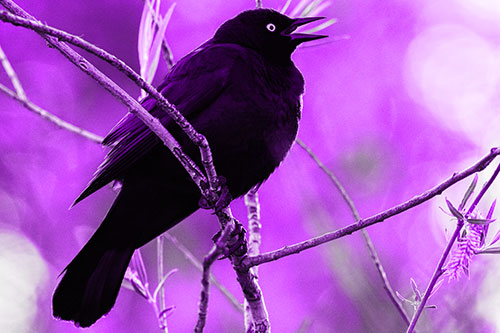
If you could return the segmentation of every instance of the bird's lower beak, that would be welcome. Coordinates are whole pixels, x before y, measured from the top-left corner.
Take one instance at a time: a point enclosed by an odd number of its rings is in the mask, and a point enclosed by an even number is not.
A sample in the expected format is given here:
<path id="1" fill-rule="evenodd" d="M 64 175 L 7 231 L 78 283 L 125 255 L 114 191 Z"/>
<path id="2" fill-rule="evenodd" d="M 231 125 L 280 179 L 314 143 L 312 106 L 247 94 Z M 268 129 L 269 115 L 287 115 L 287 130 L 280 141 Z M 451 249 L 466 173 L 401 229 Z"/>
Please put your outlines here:
<path id="1" fill-rule="evenodd" d="M 321 35 L 302 33 L 293 33 L 297 28 L 303 25 L 319 20 L 324 19 L 324 17 L 304 17 L 302 18 L 295 18 L 288 28 L 283 31 L 282 34 L 291 38 L 293 42 L 297 45 L 301 44 L 301 43 L 314 40 L 329 37 L 325 35 Z"/>

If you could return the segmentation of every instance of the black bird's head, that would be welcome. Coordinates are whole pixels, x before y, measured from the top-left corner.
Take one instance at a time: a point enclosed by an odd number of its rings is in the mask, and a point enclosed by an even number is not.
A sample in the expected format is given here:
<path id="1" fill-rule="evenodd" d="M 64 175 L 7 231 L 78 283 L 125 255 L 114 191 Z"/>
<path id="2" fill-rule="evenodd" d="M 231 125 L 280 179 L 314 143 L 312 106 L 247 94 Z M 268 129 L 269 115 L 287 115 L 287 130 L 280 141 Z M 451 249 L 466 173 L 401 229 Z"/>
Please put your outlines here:
<path id="1" fill-rule="evenodd" d="M 276 11 L 271 9 L 255 9 L 243 12 L 222 24 L 217 31 L 213 39 L 217 43 L 228 43 L 237 44 L 254 50 L 265 57 L 270 60 L 283 61 L 289 60 L 292 53 L 298 45 L 304 42 L 327 37 L 323 35 L 319 35 L 299 33 L 293 33 L 298 27 L 308 23 L 322 19 L 322 17 L 291 18 Z"/>

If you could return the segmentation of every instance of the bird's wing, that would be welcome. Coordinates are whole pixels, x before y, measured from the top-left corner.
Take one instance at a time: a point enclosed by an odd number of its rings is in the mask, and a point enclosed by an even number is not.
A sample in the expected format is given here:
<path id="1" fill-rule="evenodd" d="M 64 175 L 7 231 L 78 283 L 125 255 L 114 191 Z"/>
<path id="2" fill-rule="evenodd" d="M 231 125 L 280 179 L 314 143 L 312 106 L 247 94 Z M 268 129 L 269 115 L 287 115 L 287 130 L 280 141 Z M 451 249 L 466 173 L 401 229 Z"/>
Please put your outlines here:
<path id="1" fill-rule="evenodd" d="M 172 69 L 158 89 L 188 120 L 214 102 L 227 87 L 229 74 L 232 66 L 238 57 L 239 47 L 228 45 L 218 45 L 206 43 L 179 61 Z M 139 119 L 129 112 L 110 132 L 103 141 L 104 145 L 111 148 L 103 162 L 99 167 L 90 183 L 75 201 L 77 203 L 113 180 L 122 178 L 127 169 L 160 142 L 156 135 Z M 173 122 L 165 112 L 156 106 L 156 100 L 148 96 L 141 103 L 145 109 L 161 121 L 165 127 L 169 127 Z"/>

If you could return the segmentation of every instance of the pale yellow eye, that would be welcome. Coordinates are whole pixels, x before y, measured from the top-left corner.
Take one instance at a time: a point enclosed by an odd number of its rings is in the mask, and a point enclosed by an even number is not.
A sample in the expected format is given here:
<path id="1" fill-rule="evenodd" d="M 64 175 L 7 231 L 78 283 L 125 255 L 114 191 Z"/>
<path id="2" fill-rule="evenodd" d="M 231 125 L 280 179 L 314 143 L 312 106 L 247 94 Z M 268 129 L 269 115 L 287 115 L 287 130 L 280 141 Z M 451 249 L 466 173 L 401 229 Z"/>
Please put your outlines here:
<path id="1" fill-rule="evenodd" d="M 270 23 L 266 26 L 266 27 L 268 31 L 273 32 L 276 30 L 276 26 L 274 24 Z"/>

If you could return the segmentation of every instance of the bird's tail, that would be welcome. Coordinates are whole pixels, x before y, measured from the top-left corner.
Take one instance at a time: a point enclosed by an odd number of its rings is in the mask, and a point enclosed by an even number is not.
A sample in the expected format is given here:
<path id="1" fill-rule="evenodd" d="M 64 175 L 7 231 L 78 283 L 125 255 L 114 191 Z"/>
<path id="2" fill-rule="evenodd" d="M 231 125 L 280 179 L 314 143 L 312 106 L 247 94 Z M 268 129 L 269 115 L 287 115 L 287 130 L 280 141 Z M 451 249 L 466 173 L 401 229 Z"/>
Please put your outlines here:
<path id="1" fill-rule="evenodd" d="M 126 270 L 135 248 L 103 248 L 103 242 L 99 240 L 99 234 L 98 230 L 84 247 L 65 269 L 65 274 L 56 289 L 53 296 L 53 315 L 57 318 L 72 321 L 78 326 L 87 327 L 93 324 L 102 316 L 110 311 L 116 300 Z"/>

